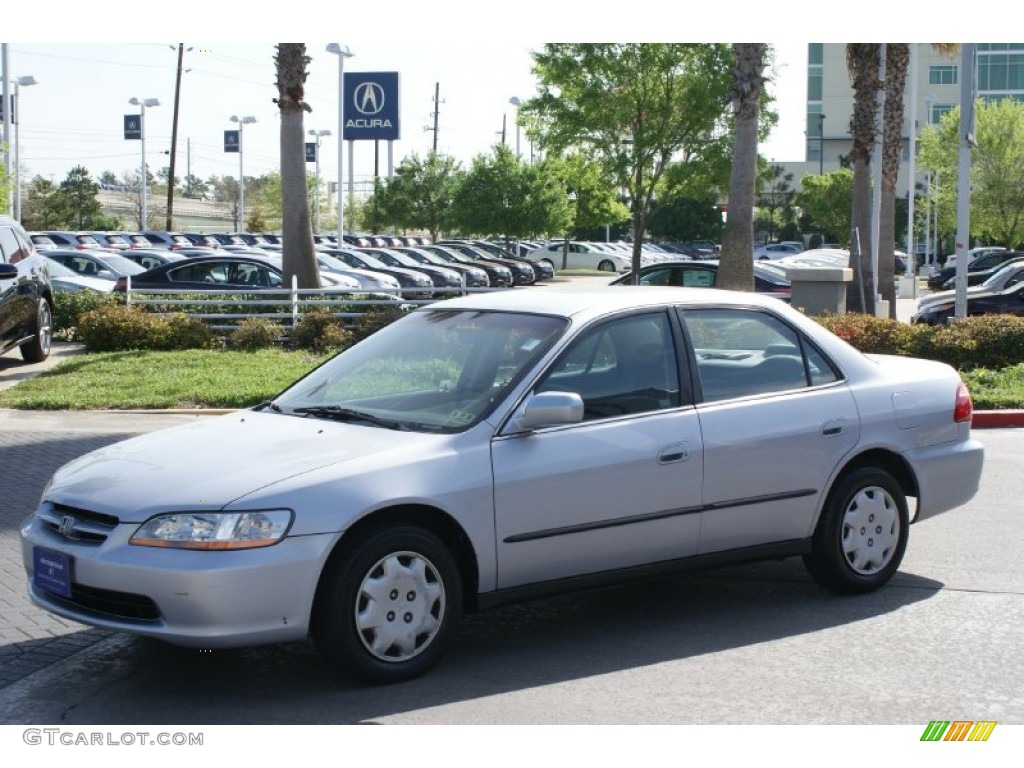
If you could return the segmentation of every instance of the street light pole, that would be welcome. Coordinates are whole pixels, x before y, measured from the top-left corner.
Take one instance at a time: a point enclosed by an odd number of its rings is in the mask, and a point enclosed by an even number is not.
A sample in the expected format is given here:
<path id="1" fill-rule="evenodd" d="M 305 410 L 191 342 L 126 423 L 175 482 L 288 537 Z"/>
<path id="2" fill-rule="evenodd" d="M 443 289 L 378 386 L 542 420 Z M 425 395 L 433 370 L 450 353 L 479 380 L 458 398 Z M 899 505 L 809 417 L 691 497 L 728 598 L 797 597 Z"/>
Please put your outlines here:
<path id="1" fill-rule="evenodd" d="M 14 137 L 14 191 L 13 216 L 20 224 L 21 218 L 21 187 L 20 164 L 20 113 L 19 90 L 21 86 L 30 86 L 38 83 L 32 76 L 24 76 L 14 79 L 14 105 L 12 117 Z"/>
<path id="2" fill-rule="evenodd" d="M 159 99 L 153 98 L 140 99 L 132 96 L 129 103 L 140 107 L 141 170 L 140 184 L 141 190 L 141 230 L 148 230 L 148 182 L 145 146 L 145 107 L 155 107 L 160 105 Z"/>
<path id="3" fill-rule="evenodd" d="M 518 97 L 512 96 L 509 101 L 510 104 L 516 107 L 516 155 L 517 159 L 521 157 L 520 146 L 520 129 L 521 131 L 519 116 L 519 108 L 521 104 L 521 100 Z"/>
<path id="4" fill-rule="evenodd" d="M 243 158 L 244 154 L 243 137 L 244 124 L 251 124 L 256 122 L 255 116 L 248 116 L 240 117 L 236 115 L 231 115 L 230 120 L 238 124 L 239 128 L 239 218 L 237 232 L 245 231 L 244 206 L 244 171 Z"/>
<path id="5" fill-rule="evenodd" d="M 320 165 L 320 153 L 321 137 L 333 135 L 330 130 L 315 130 L 309 129 L 308 134 L 315 137 L 315 189 L 314 198 L 315 202 L 314 217 L 314 232 L 319 234 L 320 230 Z M 340 240 L 338 246 L 342 245 Z"/>
<path id="6" fill-rule="evenodd" d="M 338 155 L 338 172 L 337 177 L 338 191 L 337 240 L 340 247 L 344 244 L 344 196 L 342 192 L 343 176 L 344 109 L 344 60 L 354 55 L 348 46 L 337 43 L 329 43 L 326 51 L 338 55 L 338 134 L 339 138 Z"/>

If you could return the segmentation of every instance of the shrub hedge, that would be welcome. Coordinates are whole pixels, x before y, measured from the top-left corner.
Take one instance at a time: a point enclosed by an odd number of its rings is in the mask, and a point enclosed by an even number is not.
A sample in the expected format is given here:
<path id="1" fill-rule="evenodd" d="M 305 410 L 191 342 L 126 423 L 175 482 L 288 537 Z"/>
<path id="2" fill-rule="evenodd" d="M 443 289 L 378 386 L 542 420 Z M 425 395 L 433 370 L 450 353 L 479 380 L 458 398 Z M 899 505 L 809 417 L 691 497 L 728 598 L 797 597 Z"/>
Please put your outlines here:
<path id="1" fill-rule="evenodd" d="M 1008 315 L 991 315 L 965 318 L 961 321 L 941 326 L 911 325 L 888 319 L 851 313 L 840 315 L 824 315 L 813 318 L 818 322 L 862 352 L 920 357 L 942 361 L 962 370 L 981 368 L 1000 369 L 1024 362 L 1024 318 Z"/>

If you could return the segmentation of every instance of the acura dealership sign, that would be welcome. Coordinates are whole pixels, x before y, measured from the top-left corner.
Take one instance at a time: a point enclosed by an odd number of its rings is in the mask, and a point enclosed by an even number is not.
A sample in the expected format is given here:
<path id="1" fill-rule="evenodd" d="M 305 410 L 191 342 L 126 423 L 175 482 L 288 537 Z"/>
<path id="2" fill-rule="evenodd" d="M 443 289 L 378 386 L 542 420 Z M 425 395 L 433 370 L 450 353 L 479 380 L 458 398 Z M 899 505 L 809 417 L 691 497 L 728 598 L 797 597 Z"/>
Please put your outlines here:
<path id="1" fill-rule="evenodd" d="M 399 119 L 399 81 L 397 72 L 357 73 L 345 72 L 344 77 L 344 121 L 343 140 L 396 140 L 400 138 Z"/>

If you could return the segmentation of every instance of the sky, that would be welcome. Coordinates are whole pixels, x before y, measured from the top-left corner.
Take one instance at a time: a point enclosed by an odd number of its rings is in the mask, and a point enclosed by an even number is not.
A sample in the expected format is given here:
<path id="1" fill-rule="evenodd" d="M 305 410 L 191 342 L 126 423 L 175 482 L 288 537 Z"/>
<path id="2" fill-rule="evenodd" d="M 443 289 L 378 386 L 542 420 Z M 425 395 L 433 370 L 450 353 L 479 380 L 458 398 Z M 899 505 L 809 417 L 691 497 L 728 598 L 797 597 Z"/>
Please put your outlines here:
<path id="1" fill-rule="evenodd" d="M 402 0 L 362 6 L 307 0 L 298 12 L 273 20 L 250 5 L 232 4 L 229 9 L 195 0 L 178 0 L 168 7 L 172 19 L 157 19 L 158 5 L 106 0 L 48 19 L 43 11 L 5 9 L 0 35 L 8 42 L 9 77 L 33 76 L 39 84 L 20 89 L 19 155 L 24 179 L 39 175 L 59 182 L 75 164 L 85 165 L 95 177 L 107 169 L 118 176 L 141 167 L 141 142 L 123 139 L 124 116 L 139 111 L 128 99 L 159 98 L 160 106 L 146 109 L 146 159 L 152 172 L 169 164 L 178 44 L 153 38 L 185 39 L 201 32 L 213 42 L 186 42 L 179 115 L 176 176 L 239 175 L 239 154 L 223 152 L 223 131 L 235 128 L 231 115 L 256 117 L 244 130 L 244 175 L 256 176 L 278 167 L 279 143 L 273 43 L 254 40 L 257 36 L 311 40 L 312 31 L 323 39 L 306 43 L 310 58 L 306 100 L 314 110 L 305 116 L 305 129 L 333 132 L 321 139 L 320 175 L 327 181 L 338 178 L 338 57 L 325 50 L 331 40 L 349 46 L 355 55 L 345 61 L 345 72 L 398 71 L 400 79 L 401 139 L 393 143 L 393 165 L 409 154 L 425 155 L 431 148 L 435 85 L 439 88 L 437 148 L 466 164 L 500 140 L 504 123 L 508 146 L 516 148 L 514 97 L 525 100 L 536 94 L 530 52 L 547 42 L 608 40 L 722 42 L 737 39 L 768 39 L 776 53 L 768 87 L 781 120 L 759 151 L 771 161 L 800 161 L 804 155 L 807 42 L 859 32 L 848 25 L 827 31 L 798 23 L 809 4 L 777 3 L 770 7 L 747 0 L 733 0 L 726 23 L 724 6 L 672 5 L 644 0 L 628 3 L 522 0 L 516 4 L 488 5 L 442 0 L 427 3 Z M 354 173 L 358 184 L 389 170 L 388 145 L 382 141 L 375 158 L 373 142 L 355 142 Z M 869 19 L 871 7 L 886 8 L 879 0 L 866 0 Z M 526 157 L 530 148 L 523 135 L 519 146 Z"/>

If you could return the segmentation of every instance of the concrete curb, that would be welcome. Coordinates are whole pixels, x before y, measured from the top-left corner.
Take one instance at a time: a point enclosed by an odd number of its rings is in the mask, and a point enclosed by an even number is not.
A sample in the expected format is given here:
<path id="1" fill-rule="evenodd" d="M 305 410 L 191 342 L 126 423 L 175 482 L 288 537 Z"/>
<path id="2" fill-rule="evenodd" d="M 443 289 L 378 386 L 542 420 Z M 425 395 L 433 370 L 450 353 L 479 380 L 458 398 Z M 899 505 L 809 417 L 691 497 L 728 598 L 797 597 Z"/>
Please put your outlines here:
<path id="1" fill-rule="evenodd" d="M 972 418 L 972 428 L 1001 428 L 1024 427 L 1024 410 L 1018 409 L 1005 409 L 1007 410 L 975 411 Z"/>

